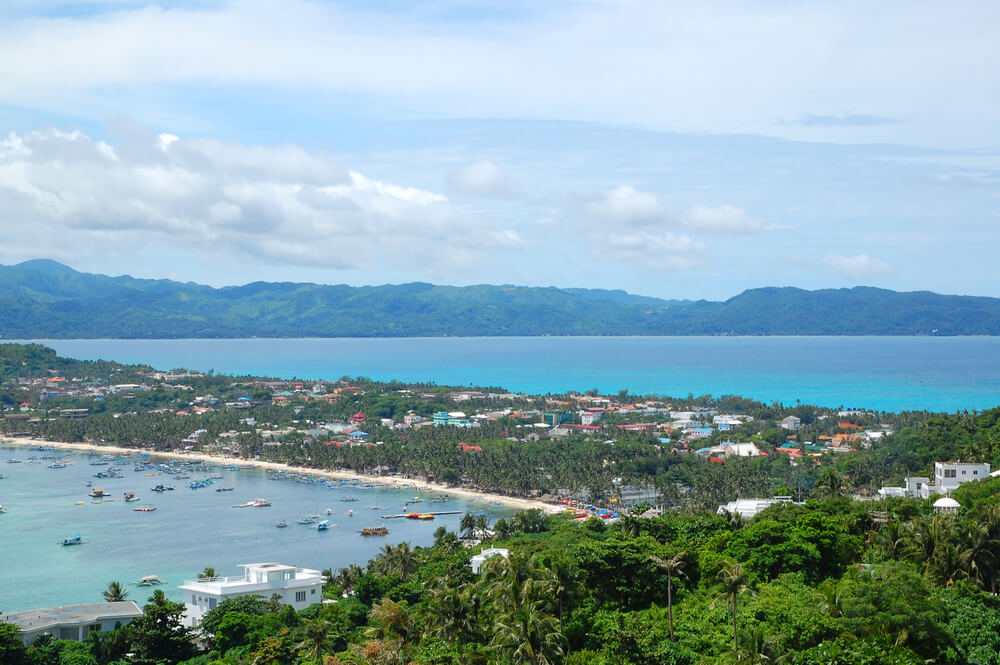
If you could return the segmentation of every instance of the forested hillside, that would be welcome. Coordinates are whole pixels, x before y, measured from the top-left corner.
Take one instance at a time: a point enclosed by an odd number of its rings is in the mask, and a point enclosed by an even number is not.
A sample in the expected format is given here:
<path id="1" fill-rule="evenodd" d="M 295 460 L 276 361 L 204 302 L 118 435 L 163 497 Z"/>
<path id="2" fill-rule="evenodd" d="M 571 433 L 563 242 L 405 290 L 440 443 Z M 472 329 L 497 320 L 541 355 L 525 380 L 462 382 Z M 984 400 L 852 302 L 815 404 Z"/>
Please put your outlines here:
<path id="1" fill-rule="evenodd" d="M 751 289 L 724 302 L 670 301 L 607 290 L 478 285 L 455 287 L 418 283 L 361 287 L 262 282 L 221 288 L 163 280 L 143 280 L 81 273 L 53 261 L 39 260 L 0 268 L 0 336 L 8 338 L 63 338 L 292 337 L 497 336 L 574 335 L 1000 335 L 1000 299 L 941 295 L 928 292 L 901 293 L 867 287 L 810 291 L 792 288 Z"/>

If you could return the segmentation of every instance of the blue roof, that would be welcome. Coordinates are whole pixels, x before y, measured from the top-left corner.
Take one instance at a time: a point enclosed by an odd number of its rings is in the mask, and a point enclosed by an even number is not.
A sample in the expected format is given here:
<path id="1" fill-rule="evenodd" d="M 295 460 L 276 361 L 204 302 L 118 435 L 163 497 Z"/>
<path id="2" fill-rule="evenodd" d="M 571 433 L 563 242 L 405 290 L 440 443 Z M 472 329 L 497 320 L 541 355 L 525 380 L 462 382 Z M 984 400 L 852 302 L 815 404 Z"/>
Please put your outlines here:
<path id="1" fill-rule="evenodd" d="M 349 436 L 368 436 L 368 433 L 358 430 L 349 433 Z"/>

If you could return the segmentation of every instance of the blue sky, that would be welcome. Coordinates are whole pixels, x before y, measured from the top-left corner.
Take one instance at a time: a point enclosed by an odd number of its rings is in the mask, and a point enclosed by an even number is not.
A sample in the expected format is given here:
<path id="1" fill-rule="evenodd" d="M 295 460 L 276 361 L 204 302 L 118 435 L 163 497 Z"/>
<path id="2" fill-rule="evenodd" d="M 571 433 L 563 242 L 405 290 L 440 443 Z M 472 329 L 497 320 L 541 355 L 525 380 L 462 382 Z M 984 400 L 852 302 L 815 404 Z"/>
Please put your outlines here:
<path id="1" fill-rule="evenodd" d="M 997 67 L 1000 4 L 987 2 L 550 2 L 321 2 L 302 0 L 147 2 L 134 1 L 8 0 L 0 8 L 0 219 L 7 242 L 0 244 L 0 264 L 47 256 L 91 272 L 189 280 L 218 285 L 274 280 L 361 284 L 415 281 L 605 287 L 670 298 L 725 298 L 757 286 L 841 287 L 866 284 L 898 289 L 996 296 L 1000 282 L 993 251 L 1000 240 L 1000 71 Z"/>

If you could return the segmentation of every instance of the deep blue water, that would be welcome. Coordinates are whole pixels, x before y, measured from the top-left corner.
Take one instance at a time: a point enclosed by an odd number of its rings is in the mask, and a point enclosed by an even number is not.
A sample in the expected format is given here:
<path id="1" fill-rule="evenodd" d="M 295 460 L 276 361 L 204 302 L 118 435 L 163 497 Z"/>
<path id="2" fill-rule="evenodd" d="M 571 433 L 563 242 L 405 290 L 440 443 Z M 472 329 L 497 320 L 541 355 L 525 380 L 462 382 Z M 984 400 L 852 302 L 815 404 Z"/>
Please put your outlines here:
<path id="1" fill-rule="evenodd" d="M 538 393 L 596 389 L 613 393 L 619 390 L 672 396 L 737 394 L 769 402 L 808 403 L 829 407 L 848 406 L 893 411 L 923 409 L 941 411 L 990 408 L 1000 404 L 1000 337 L 553 337 L 503 338 L 285 339 L 193 340 L 43 340 L 64 356 L 151 364 L 159 369 L 186 368 L 232 374 L 260 374 L 281 377 L 332 379 L 347 375 L 455 385 L 500 386 L 510 390 Z"/>
<path id="2" fill-rule="evenodd" d="M 352 563 L 365 564 L 384 544 L 408 541 L 414 546 L 432 544 L 434 531 L 441 526 L 457 532 L 462 514 L 441 516 L 432 521 L 381 519 L 382 515 L 402 512 L 404 503 L 416 495 L 428 500 L 432 495 L 412 488 L 378 489 L 269 480 L 264 471 L 230 471 L 219 467 L 212 470 L 225 476 L 207 488 L 188 489 L 188 481 L 165 474 L 147 478 L 145 471 L 134 472 L 134 463 L 120 465 L 125 479 L 93 479 L 93 474 L 110 467 L 88 464 L 100 456 L 86 453 L 48 452 L 0 445 L 0 502 L 8 511 L 0 517 L 0 612 L 12 612 L 40 607 L 102 601 L 101 593 L 110 581 L 121 581 L 129 590 L 129 597 L 142 605 L 154 589 L 133 585 L 140 577 L 155 574 L 167 580 L 162 589 L 175 600 L 181 600 L 177 586 L 211 565 L 221 575 L 241 575 L 238 564 L 271 560 L 316 569 L 344 567 Z M 412 506 L 410 510 L 439 511 L 485 511 L 495 517 L 508 516 L 512 511 L 456 497 L 445 503 L 426 502 Z M 316 514 L 327 517 L 336 525 L 324 533 L 295 521 L 305 515 Z M 58 457 L 74 463 L 62 469 L 50 469 L 51 458 L 32 463 L 8 464 L 10 458 L 25 460 L 33 456 Z M 388 526 L 392 533 L 383 537 L 362 537 L 358 532 L 363 526 Z M 113 495 L 95 504 L 88 495 L 88 480 Z M 255 497 L 267 498 L 273 505 L 261 508 L 232 508 Z M 62 547 L 62 539 L 80 534 L 85 545 Z M 134 491 L 141 501 L 129 504 L 121 501 L 124 490 Z M 158 484 L 175 486 L 175 490 L 158 494 L 148 490 Z M 136 505 L 157 505 L 156 512 L 134 512 Z M 273 526 L 282 518 L 290 524 L 286 529 Z M 234 487 L 232 492 L 215 492 L 216 487 Z M 192 472 L 192 478 L 205 478 L 208 472 Z M 358 499 L 353 502 L 340 501 L 346 495 Z"/>

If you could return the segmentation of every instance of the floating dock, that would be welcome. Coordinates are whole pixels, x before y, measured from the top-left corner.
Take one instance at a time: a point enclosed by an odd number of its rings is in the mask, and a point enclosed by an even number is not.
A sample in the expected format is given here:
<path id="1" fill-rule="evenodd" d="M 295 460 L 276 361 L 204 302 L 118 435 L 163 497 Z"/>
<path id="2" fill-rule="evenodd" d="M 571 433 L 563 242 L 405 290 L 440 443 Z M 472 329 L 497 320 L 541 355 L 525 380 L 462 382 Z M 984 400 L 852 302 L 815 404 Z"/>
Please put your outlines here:
<path id="1" fill-rule="evenodd" d="M 442 515 L 462 514 L 463 511 L 455 510 L 450 511 L 432 511 L 416 513 L 406 513 L 390 515 L 382 515 L 383 520 L 384 519 L 407 518 L 413 514 L 437 516 Z"/>

